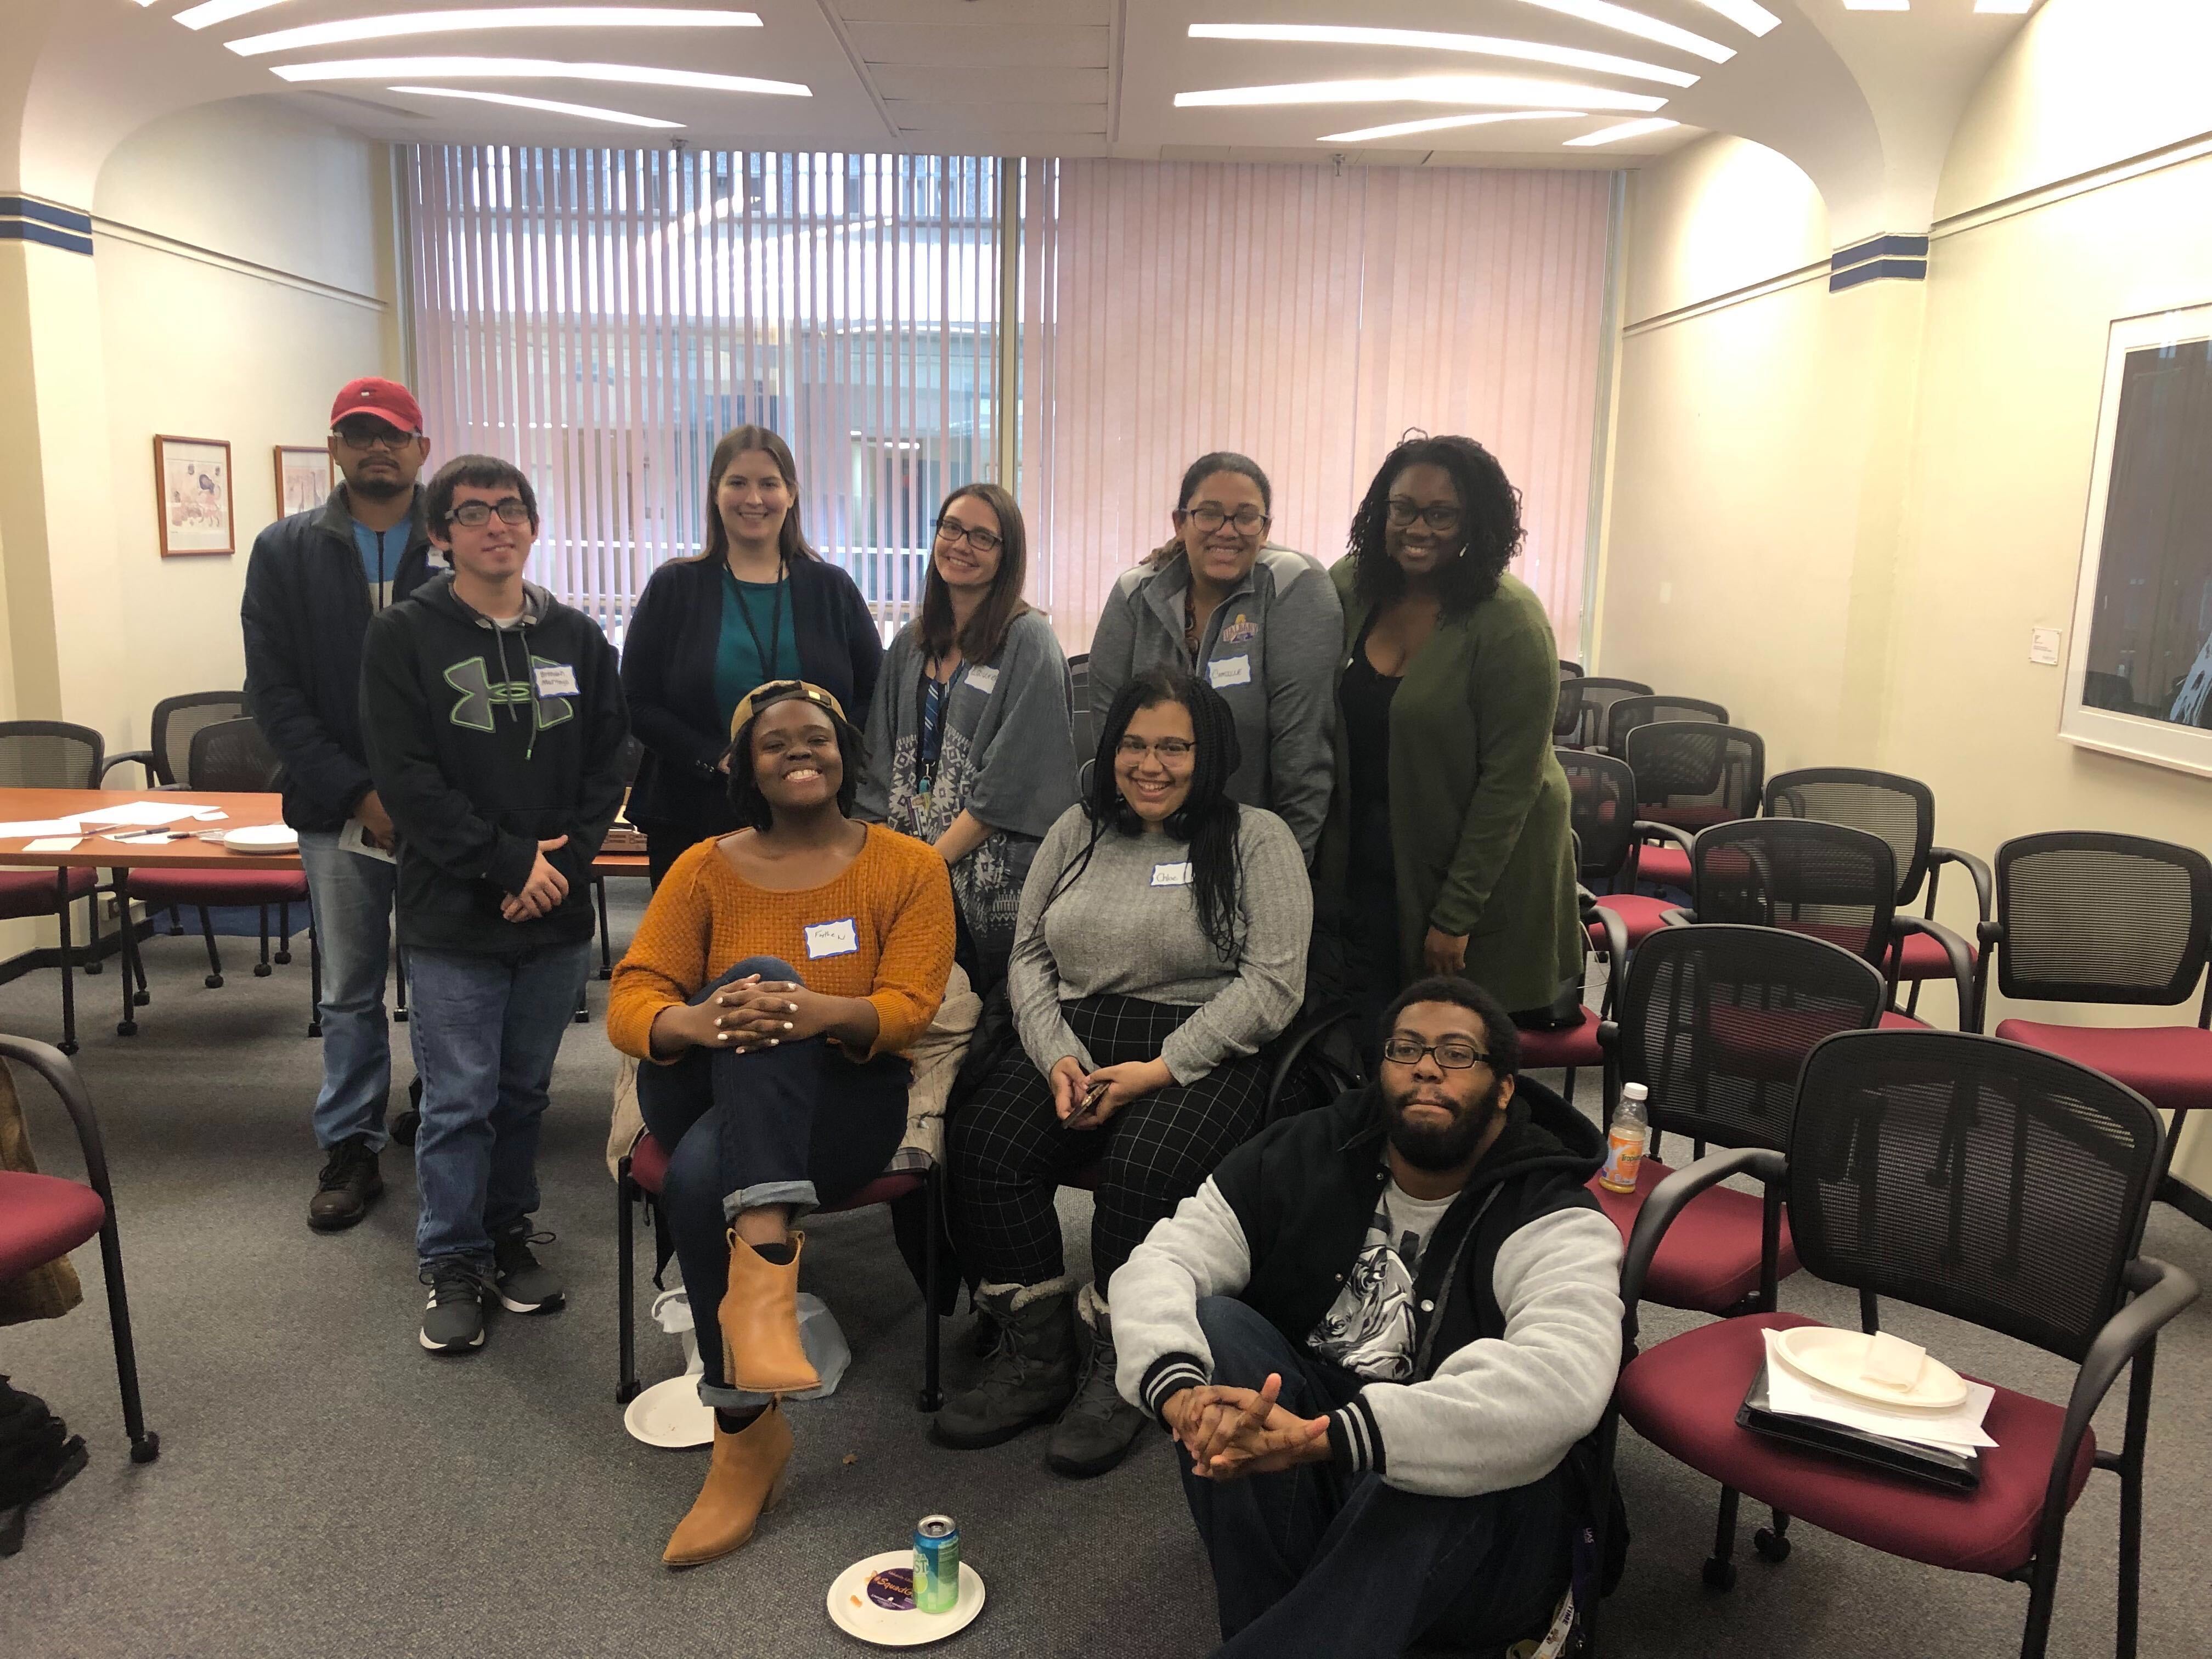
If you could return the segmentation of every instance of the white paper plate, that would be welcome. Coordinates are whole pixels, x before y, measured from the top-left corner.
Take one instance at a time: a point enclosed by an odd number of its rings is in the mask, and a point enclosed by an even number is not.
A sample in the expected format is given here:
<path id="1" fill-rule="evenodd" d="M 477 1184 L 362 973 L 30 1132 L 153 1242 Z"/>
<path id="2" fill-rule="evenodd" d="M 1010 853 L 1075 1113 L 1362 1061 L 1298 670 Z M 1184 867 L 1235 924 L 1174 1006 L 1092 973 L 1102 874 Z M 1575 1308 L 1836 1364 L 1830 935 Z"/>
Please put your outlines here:
<path id="1" fill-rule="evenodd" d="M 1913 1410 L 1950 1411 L 1967 1399 L 1967 1386 L 1958 1374 L 1930 1355 L 1924 1358 L 1921 1373 L 1912 1389 L 1903 1393 L 1866 1380 L 1861 1373 L 1870 1337 L 1862 1332 L 1819 1326 L 1794 1328 L 1777 1334 L 1776 1350 L 1790 1369 L 1809 1381 L 1882 1407 Z"/>
<path id="2" fill-rule="evenodd" d="M 298 846 L 298 832 L 283 823 L 242 827 L 228 832 L 221 838 L 223 847 L 234 852 L 264 854 L 295 851 Z"/>
<path id="3" fill-rule="evenodd" d="M 714 1411 L 699 1401 L 696 1373 L 668 1378 L 643 1390 L 631 1401 L 624 1413 L 624 1426 L 632 1437 L 647 1444 L 673 1449 L 704 1446 L 712 1442 L 714 1423 Z"/>
<path id="4" fill-rule="evenodd" d="M 854 1564 L 839 1575 L 829 1589 L 825 1606 L 833 1622 L 848 1633 L 878 1646 L 917 1647 L 952 1636 L 973 1622 L 983 1607 L 987 1590 L 980 1575 L 964 1561 L 961 1565 L 958 1601 L 951 1613 L 938 1614 L 884 1607 L 871 1598 L 866 1587 L 872 1575 L 885 1569 L 912 1568 L 912 1549 L 883 1551 Z"/>

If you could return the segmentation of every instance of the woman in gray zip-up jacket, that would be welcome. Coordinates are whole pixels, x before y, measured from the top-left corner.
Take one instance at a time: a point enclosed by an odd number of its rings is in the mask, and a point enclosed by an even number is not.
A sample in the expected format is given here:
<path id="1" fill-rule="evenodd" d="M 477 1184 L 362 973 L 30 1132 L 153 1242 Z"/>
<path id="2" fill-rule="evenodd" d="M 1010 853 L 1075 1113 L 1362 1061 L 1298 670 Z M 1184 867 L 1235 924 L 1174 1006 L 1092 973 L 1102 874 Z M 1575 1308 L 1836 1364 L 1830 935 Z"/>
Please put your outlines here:
<path id="1" fill-rule="evenodd" d="M 1310 865 L 1326 817 L 1334 775 L 1334 671 L 1343 644 L 1341 601 L 1317 559 L 1267 542 L 1272 490 L 1260 466 L 1244 456 L 1218 451 L 1199 459 L 1184 474 L 1173 517 L 1176 538 L 1117 580 L 1097 625 L 1088 665 L 1090 706 L 1096 731 L 1123 685 L 1148 668 L 1170 666 L 1201 678 L 1226 700 L 1234 717 L 1243 756 L 1226 789 L 1232 799 L 1276 812 L 1291 829 Z"/>

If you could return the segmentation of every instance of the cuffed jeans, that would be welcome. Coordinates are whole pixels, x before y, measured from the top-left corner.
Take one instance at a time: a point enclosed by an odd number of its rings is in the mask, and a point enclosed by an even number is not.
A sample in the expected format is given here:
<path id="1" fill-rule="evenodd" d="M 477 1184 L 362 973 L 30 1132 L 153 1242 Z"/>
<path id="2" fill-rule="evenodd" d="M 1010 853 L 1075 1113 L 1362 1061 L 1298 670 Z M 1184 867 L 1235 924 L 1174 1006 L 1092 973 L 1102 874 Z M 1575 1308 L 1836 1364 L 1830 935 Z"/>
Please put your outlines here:
<path id="1" fill-rule="evenodd" d="M 1563 1467 L 1527 1486 L 1459 1499 L 1400 1491 L 1373 1474 L 1349 1478 L 1329 1462 L 1232 1480 L 1199 1480 L 1182 1457 L 1185 1494 L 1212 1564 L 1224 1644 L 1218 1659 L 1395 1659 L 1419 1638 L 1491 1651 L 1542 1632 L 1568 1582 L 1571 1528 L 1568 1474 Z M 1258 1389 L 1271 1372 L 1283 1376 L 1279 1403 L 1304 1418 L 1328 1413 L 1358 1391 L 1361 1380 L 1302 1351 L 1247 1304 L 1217 1296 L 1197 1304 L 1218 1384 Z"/>
<path id="2" fill-rule="evenodd" d="M 661 1198 L 689 1296 L 703 1370 L 699 1392 L 705 1403 L 732 1410 L 767 1401 L 728 1386 L 718 1311 L 729 1279 L 729 1224 L 742 1209 L 790 1205 L 793 1222 L 812 1207 L 839 1203 L 883 1175 L 904 1134 L 911 1065 L 901 1056 L 884 1055 L 857 1064 L 821 1037 L 737 1053 L 695 1048 L 671 1065 L 641 1064 L 637 1099 L 645 1124 L 670 1157 Z M 689 1000 L 696 1006 L 722 986 L 748 975 L 803 983 L 803 976 L 781 959 L 763 957 L 744 959 Z"/>
<path id="3" fill-rule="evenodd" d="M 590 960 L 591 941 L 538 948 L 515 958 L 410 947 L 405 956 L 412 988 L 410 1030 L 416 1068 L 423 1085 L 415 1157 L 421 1206 L 416 1241 L 420 1265 L 426 1271 L 440 1259 L 459 1258 L 488 1273 L 492 1264 L 491 1235 L 533 1213 L 539 1201 L 536 1163 L 550 1079 L 561 1042 L 574 1018 Z"/>
<path id="4" fill-rule="evenodd" d="M 312 1120 L 318 1144 L 326 1151 L 355 1134 L 368 1136 L 372 1151 L 386 1145 L 386 1114 L 391 1079 L 391 1063 L 385 994 L 391 948 L 391 920 L 396 885 L 396 865 L 343 849 L 335 831 L 301 831 L 299 852 L 309 887 L 316 937 L 322 957 L 322 998 L 318 1009 L 323 1033 L 323 1079 Z"/>

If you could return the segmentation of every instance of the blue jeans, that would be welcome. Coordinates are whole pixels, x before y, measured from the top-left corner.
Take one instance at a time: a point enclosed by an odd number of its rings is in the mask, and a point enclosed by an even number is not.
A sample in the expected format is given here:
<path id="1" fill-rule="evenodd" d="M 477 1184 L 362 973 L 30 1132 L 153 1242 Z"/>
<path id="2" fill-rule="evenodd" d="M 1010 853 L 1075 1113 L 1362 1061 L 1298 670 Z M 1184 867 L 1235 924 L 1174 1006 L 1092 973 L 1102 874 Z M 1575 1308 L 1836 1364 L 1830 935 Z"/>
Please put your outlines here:
<path id="1" fill-rule="evenodd" d="M 488 1273 L 492 1264 L 491 1235 L 529 1216 L 538 1205 L 536 1160 L 551 1074 L 562 1036 L 573 1021 L 590 961 L 591 941 L 537 949 L 516 959 L 412 947 L 405 954 L 412 988 L 410 1030 L 416 1067 L 423 1085 L 416 1156 L 420 1206 L 416 1246 L 422 1268 L 456 1256 Z"/>
<path id="2" fill-rule="evenodd" d="M 1491 1652 L 1541 1632 L 1568 1581 L 1571 1529 L 1571 1477 L 1563 1465 L 1527 1486 L 1464 1498 L 1419 1495 L 1389 1486 L 1375 1474 L 1349 1479 L 1330 1462 L 1228 1481 L 1196 1479 L 1182 1456 L 1185 1494 L 1212 1564 L 1224 1644 L 1216 1659 L 1395 1659 L 1419 1638 Z M 1197 1304 L 1218 1383 L 1258 1389 L 1271 1372 L 1281 1374 L 1280 1404 L 1304 1417 L 1321 1416 L 1344 1403 L 1361 1386 L 1358 1377 L 1316 1360 L 1243 1302 L 1216 1296 Z"/>
<path id="3" fill-rule="evenodd" d="M 314 927 L 322 959 L 323 1080 L 312 1117 L 318 1144 L 326 1151 L 353 1135 L 366 1135 L 373 1151 L 386 1145 L 386 1118 L 391 1064 L 385 994 L 391 948 L 391 921 L 396 884 L 396 865 L 342 849 L 335 831 L 301 831 L 299 852 L 310 889 Z"/>

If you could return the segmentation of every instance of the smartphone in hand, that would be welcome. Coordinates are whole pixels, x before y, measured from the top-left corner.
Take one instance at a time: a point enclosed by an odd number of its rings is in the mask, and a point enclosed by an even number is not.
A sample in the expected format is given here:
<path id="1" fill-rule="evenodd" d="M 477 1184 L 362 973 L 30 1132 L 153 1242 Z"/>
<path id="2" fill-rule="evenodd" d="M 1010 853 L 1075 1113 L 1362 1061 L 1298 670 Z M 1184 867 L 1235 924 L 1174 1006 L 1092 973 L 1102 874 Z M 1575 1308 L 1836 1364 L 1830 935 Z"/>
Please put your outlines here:
<path id="1" fill-rule="evenodd" d="M 1105 1080 L 1099 1080 L 1090 1084 L 1075 1111 L 1063 1121 L 1063 1128 L 1086 1128 L 1097 1126 L 1097 1121 L 1094 1115 L 1096 1108 L 1107 1094 L 1109 1085 Z"/>

